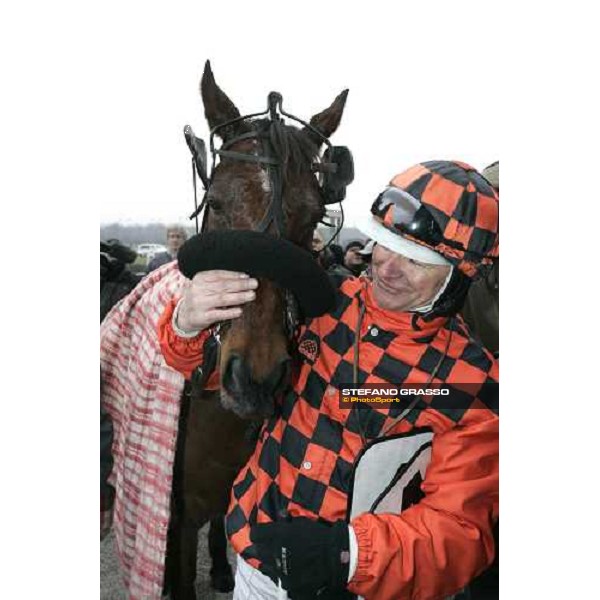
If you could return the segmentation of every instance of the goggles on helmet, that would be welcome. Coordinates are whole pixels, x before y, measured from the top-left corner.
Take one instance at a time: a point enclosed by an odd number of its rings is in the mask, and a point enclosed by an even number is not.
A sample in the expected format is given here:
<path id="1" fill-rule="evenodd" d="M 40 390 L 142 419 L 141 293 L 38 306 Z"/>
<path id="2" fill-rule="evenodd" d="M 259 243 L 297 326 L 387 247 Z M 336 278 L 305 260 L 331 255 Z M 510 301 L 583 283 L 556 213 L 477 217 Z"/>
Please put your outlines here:
<path id="1" fill-rule="evenodd" d="M 444 241 L 444 237 L 437 223 L 430 212 L 415 198 L 400 188 L 394 187 L 388 187 L 380 194 L 371 207 L 371 212 L 376 220 L 388 229 L 397 234 L 406 234 L 424 243 L 433 248 Z"/>

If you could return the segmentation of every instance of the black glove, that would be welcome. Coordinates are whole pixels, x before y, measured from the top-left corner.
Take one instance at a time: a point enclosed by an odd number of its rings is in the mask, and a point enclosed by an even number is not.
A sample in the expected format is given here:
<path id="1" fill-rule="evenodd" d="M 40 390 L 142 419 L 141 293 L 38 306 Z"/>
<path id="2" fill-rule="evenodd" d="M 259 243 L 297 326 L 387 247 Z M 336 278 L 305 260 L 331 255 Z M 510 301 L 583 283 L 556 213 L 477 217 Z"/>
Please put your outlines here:
<path id="1" fill-rule="evenodd" d="M 255 546 L 258 559 L 262 562 L 261 569 L 272 578 L 279 579 L 292 600 L 306 600 L 316 598 L 344 597 L 349 593 L 345 592 L 349 573 L 349 531 L 347 523 L 341 520 L 332 525 L 314 521 L 304 517 L 300 517 L 285 521 L 255 525 L 251 528 L 250 537 Z"/>

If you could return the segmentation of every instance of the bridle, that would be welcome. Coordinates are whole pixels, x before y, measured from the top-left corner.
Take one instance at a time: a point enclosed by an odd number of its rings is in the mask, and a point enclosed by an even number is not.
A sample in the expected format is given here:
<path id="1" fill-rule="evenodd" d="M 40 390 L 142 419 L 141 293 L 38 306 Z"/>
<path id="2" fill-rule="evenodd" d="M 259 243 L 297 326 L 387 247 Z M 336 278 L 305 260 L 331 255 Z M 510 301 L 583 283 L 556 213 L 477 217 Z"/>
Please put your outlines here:
<path id="1" fill-rule="evenodd" d="M 215 126 L 210 132 L 209 146 L 212 157 L 210 176 L 207 169 L 206 145 L 203 140 L 195 136 L 189 124 L 184 127 L 184 136 L 192 154 L 192 166 L 195 209 L 189 219 L 195 219 L 197 233 L 206 232 L 210 207 L 208 195 L 213 182 L 218 157 L 260 164 L 266 171 L 270 182 L 271 198 L 266 210 L 256 230 L 265 233 L 273 223 L 276 237 L 285 238 L 285 214 L 283 204 L 284 164 L 272 142 L 269 133 L 271 128 L 280 129 L 285 123 L 283 116 L 302 125 L 327 147 L 321 159 L 311 165 L 313 173 L 319 174 L 319 187 L 324 205 L 340 203 L 342 218 L 336 232 L 324 249 L 333 241 L 343 226 L 343 209 L 341 203 L 345 196 L 345 188 L 353 179 L 353 161 L 349 149 L 343 146 L 333 146 L 327 137 L 309 123 L 283 110 L 281 93 L 271 92 L 268 96 L 268 105 L 265 111 L 237 117 Z M 287 339 L 291 341 L 295 336 L 300 321 L 299 308 L 296 300 L 290 290 L 284 290 L 284 320 Z M 267 117 L 269 126 L 253 129 L 225 141 L 219 148 L 215 148 L 215 136 L 230 126 L 261 117 Z M 256 139 L 256 152 L 247 153 L 231 150 L 238 142 Z M 222 335 L 229 322 L 222 322 L 213 327 L 211 338 L 219 348 Z M 197 175 L 201 178 L 205 194 L 199 206 L 197 200 Z M 202 226 L 198 229 L 198 217 L 203 211 Z"/>
<path id="2" fill-rule="evenodd" d="M 196 220 L 196 233 L 205 231 L 207 221 L 208 209 L 203 214 L 202 229 L 198 229 L 198 217 L 208 206 L 208 193 L 212 184 L 216 166 L 217 156 L 248 162 L 258 163 L 266 169 L 270 180 L 272 195 L 271 200 L 263 217 L 257 228 L 261 232 L 265 232 L 274 221 L 277 235 L 283 238 L 285 233 L 285 216 L 283 206 L 283 164 L 272 145 L 268 132 L 270 127 L 281 128 L 285 123 L 281 115 L 299 123 L 309 130 L 327 147 L 321 160 L 312 164 L 312 172 L 324 174 L 319 184 L 324 205 L 339 203 L 344 199 L 346 186 L 353 180 L 353 165 L 351 152 L 345 146 L 333 146 L 327 137 L 309 123 L 283 110 L 281 93 L 271 92 L 268 96 L 268 107 L 265 111 L 237 117 L 214 127 L 210 133 L 209 144 L 212 157 L 210 177 L 207 172 L 206 147 L 204 141 L 194 135 L 192 128 L 188 124 L 184 128 L 184 135 L 192 154 L 192 165 L 194 189 L 195 210 L 189 218 Z M 220 148 L 216 148 L 214 139 L 221 131 L 238 123 L 265 116 L 269 118 L 270 124 L 264 131 L 254 129 L 226 141 Z M 245 153 L 229 150 L 238 142 L 251 139 L 257 139 L 260 153 Z M 199 207 L 197 201 L 196 172 L 202 181 L 205 193 Z M 343 219 L 333 238 L 339 233 L 343 224 Z"/>

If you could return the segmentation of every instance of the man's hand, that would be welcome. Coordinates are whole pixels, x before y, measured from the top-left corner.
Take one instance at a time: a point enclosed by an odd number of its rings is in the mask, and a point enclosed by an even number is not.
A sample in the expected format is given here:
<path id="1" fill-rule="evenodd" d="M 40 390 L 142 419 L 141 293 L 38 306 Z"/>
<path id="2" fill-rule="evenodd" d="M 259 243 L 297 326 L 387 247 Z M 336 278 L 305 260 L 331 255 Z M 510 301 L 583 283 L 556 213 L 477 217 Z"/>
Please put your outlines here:
<path id="1" fill-rule="evenodd" d="M 185 331 L 203 330 L 220 321 L 235 319 L 242 314 L 241 305 L 254 300 L 256 296 L 255 290 L 258 286 L 258 281 L 243 273 L 220 270 L 213 270 L 197 273 L 184 293 L 177 317 L 177 326 Z"/>
<path id="2" fill-rule="evenodd" d="M 250 537 L 257 550 L 257 555 L 262 564 L 262 569 L 274 578 L 279 579 L 292 600 L 302 600 L 310 598 L 327 598 L 345 591 L 349 572 L 349 531 L 347 523 L 339 521 L 332 525 L 314 521 L 307 518 L 300 517 L 286 521 L 255 525 L 251 528 Z"/>

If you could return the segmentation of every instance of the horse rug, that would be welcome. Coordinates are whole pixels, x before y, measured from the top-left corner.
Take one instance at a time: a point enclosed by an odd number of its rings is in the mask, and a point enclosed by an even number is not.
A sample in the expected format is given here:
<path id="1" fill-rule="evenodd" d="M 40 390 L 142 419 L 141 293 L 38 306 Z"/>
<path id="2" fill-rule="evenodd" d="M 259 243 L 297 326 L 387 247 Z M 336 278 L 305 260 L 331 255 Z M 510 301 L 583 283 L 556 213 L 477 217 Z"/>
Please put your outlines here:
<path id="1" fill-rule="evenodd" d="M 157 332 L 159 318 L 172 298 L 181 295 L 186 278 L 179 272 L 175 261 L 151 273 L 123 300 L 112 309 L 101 326 L 101 405 L 109 412 L 114 428 L 113 452 L 114 466 L 108 481 L 116 490 L 112 519 L 117 549 L 129 597 L 133 599 L 160 600 L 164 573 L 173 471 L 181 397 L 185 378 L 165 363 L 160 350 Z"/>

